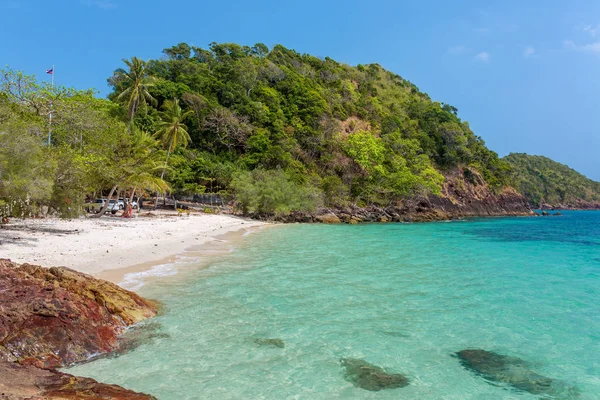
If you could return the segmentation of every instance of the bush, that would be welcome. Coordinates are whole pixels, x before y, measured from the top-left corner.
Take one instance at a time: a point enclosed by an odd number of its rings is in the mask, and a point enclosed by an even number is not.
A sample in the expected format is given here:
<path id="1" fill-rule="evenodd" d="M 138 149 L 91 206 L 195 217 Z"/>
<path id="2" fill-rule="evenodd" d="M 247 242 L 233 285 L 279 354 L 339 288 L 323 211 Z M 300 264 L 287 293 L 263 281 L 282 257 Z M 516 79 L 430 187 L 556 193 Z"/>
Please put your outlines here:
<path id="1" fill-rule="evenodd" d="M 235 174 L 231 185 L 233 189 L 237 203 L 244 213 L 253 213 L 261 215 L 273 215 L 278 216 L 287 215 L 294 211 L 303 211 L 308 212 L 313 211 L 322 203 L 322 193 L 317 189 L 308 185 L 300 185 L 292 181 L 286 172 L 282 170 L 272 170 L 256 169 L 251 172 L 244 171 Z"/>

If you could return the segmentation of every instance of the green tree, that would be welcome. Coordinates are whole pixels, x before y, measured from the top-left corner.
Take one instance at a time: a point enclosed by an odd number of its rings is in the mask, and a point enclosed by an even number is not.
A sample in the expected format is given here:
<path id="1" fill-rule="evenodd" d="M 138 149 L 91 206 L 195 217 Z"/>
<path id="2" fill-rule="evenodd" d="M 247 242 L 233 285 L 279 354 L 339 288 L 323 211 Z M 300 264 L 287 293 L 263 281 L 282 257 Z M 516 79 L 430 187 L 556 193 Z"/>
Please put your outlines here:
<path id="1" fill-rule="evenodd" d="M 179 145 L 186 147 L 191 138 L 183 121 L 194 113 L 192 110 L 183 111 L 179 104 L 179 99 L 165 102 L 163 107 L 164 111 L 160 113 L 161 120 L 158 124 L 158 129 L 154 136 L 159 139 L 163 145 L 167 150 L 165 165 L 161 174 L 161 179 L 163 179 L 169 157 L 173 150 Z"/>
<path id="2" fill-rule="evenodd" d="M 133 126 L 134 117 L 139 108 L 144 106 L 148 103 L 154 104 L 156 101 L 149 91 L 149 89 L 153 84 L 153 78 L 149 76 L 146 67 L 146 63 L 142 60 L 136 57 L 132 57 L 131 60 L 123 59 L 122 61 L 127 65 L 128 70 L 120 68 L 115 71 L 114 77 L 112 82 L 120 92 L 116 97 L 117 100 L 126 104 L 130 126 L 129 129 Z"/>

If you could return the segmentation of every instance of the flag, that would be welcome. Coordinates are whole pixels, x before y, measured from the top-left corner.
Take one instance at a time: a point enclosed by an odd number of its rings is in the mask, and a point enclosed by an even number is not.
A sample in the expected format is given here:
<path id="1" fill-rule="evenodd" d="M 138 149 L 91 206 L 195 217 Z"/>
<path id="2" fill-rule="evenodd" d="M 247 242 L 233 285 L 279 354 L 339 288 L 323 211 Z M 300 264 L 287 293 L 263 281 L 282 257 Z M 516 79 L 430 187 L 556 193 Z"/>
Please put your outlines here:
<path id="1" fill-rule="evenodd" d="M 46 73 L 52 75 L 54 71 L 53 72 L 53 68 L 52 68 L 48 70 L 46 70 Z"/>

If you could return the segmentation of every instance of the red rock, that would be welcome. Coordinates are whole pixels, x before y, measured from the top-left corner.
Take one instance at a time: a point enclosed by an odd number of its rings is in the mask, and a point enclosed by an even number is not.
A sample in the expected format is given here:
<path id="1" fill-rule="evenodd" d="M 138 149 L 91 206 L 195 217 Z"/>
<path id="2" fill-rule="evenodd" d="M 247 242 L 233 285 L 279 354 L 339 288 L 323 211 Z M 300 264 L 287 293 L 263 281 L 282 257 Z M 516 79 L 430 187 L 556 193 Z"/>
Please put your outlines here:
<path id="1" fill-rule="evenodd" d="M 103 399 L 126 400 L 151 400 L 155 397 L 135 392 L 114 385 L 103 384 L 89 378 L 77 377 L 54 370 L 41 369 L 31 366 L 20 365 L 16 363 L 0 362 L 0 399 L 22 400 L 29 399 L 43 400 L 50 399 Z"/>
<path id="2" fill-rule="evenodd" d="M 88 359 L 96 355 L 117 350 L 119 343 L 118 338 L 128 326 L 156 315 L 156 306 L 134 293 L 123 289 L 111 283 L 65 268 L 47 268 L 26 264 L 20 265 L 0 258 L 0 400 L 11 399 L 154 399 L 148 395 L 136 393 L 117 386 L 98 383 L 92 379 L 75 377 L 52 369 Z"/>
<path id="3" fill-rule="evenodd" d="M 114 284 L 65 268 L 45 268 L 27 264 L 19 265 L 0 258 L 0 360 L 15 362 L 46 368 L 55 368 L 86 360 L 95 355 L 116 350 L 118 346 L 118 336 L 123 333 L 127 326 L 156 315 L 156 307 L 136 294 L 123 289 Z"/>

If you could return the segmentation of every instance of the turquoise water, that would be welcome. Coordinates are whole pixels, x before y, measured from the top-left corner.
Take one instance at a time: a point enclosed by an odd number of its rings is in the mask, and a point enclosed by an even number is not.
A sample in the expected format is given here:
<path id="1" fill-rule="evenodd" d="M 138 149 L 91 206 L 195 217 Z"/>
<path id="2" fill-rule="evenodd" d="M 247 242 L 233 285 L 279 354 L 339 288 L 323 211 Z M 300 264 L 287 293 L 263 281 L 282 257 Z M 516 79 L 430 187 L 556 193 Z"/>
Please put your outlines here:
<path id="1" fill-rule="evenodd" d="M 183 272 L 143 287 L 140 294 L 162 301 L 166 312 L 149 325 L 158 329 L 155 336 L 130 352 L 70 368 L 66 371 L 152 394 L 161 399 L 525 399 L 552 398 L 600 399 L 600 212 L 565 212 L 563 217 L 483 219 L 443 223 L 348 225 L 289 225 L 267 229 L 247 237 L 237 250 L 214 261 L 208 269 Z M 556 380 L 565 391 L 544 397 L 489 381 L 463 368 L 453 353 L 472 347 L 524 359 L 531 371 Z M 344 379 L 341 358 L 357 358 L 408 377 L 409 386 L 376 392 L 362 390 Z M 254 339 L 281 338 L 285 348 L 256 345 Z"/>

